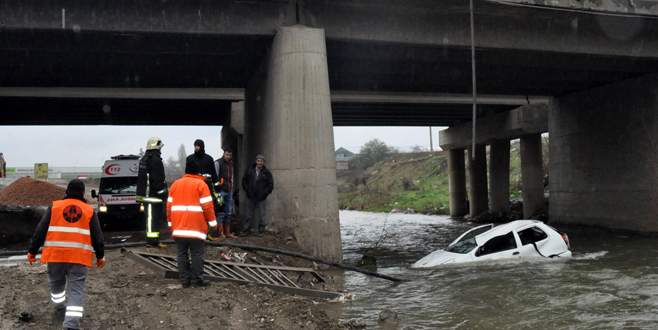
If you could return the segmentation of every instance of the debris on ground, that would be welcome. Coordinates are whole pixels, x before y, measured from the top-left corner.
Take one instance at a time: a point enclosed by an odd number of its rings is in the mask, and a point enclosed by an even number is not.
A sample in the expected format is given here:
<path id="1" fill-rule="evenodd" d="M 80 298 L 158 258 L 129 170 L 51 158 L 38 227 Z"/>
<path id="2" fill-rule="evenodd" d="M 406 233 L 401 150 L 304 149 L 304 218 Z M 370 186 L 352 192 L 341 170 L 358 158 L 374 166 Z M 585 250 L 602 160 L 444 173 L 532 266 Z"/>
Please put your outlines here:
<path id="1" fill-rule="evenodd" d="M 325 312 L 338 303 L 321 301 L 317 299 L 278 292 L 259 285 L 222 282 L 212 282 L 208 288 L 182 288 L 177 279 L 166 279 L 162 275 L 145 268 L 116 250 L 106 252 L 108 263 L 104 269 L 90 268 L 87 279 L 87 297 L 82 327 L 88 329 L 309 329 L 345 329 L 338 321 L 339 315 L 330 315 Z M 46 266 L 21 264 L 15 267 L 0 267 L 0 296 L 5 297 L 0 304 L 0 329 L 61 329 L 61 321 L 56 319 L 49 301 L 47 274 L 35 270 L 45 270 Z M 313 263 L 293 258 L 246 251 L 206 246 L 205 260 L 217 259 L 221 251 L 231 257 L 244 255 L 246 261 L 254 258 L 260 263 L 271 264 L 270 260 L 278 260 L 284 264 L 296 267 L 309 267 Z M 315 289 L 341 291 L 342 279 L 324 273 L 327 283 L 316 284 Z M 287 245 L 291 248 L 298 248 L 271 234 L 261 238 L 248 238 L 255 243 L 276 246 Z M 173 255 L 177 252 L 173 243 L 165 250 L 148 247 L 140 249 L 146 252 Z M 17 316 L 23 311 L 32 311 L 32 320 L 28 323 L 20 321 Z"/>
<path id="2" fill-rule="evenodd" d="M 0 205 L 34 206 L 50 206 L 54 200 L 58 200 L 64 197 L 66 189 L 47 182 L 35 180 L 29 177 L 24 177 L 19 179 L 18 179 L 11 184 L 0 190 Z"/>
<path id="3" fill-rule="evenodd" d="M 29 322 L 33 320 L 33 316 L 31 313 L 27 312 L 21 312 L 18 318 L 20 321 L 25 322 Z"/>

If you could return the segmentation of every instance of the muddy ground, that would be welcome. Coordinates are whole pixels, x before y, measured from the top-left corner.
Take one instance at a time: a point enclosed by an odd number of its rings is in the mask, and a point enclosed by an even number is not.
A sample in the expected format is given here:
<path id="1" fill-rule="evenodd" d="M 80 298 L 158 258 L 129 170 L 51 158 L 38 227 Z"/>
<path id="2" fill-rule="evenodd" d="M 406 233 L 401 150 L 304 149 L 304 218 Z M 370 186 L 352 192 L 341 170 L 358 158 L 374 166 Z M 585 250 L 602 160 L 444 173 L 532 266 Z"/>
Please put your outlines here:
<path id="1" fill-rule="evenodd" d="M 214 282 L 207 288 L 182 288 L 177 280 L 165 278 L 123 255 L 117 250 L 107 252 L 108 265 L 103 269 L 91 268 L 87 280 L 87 300 L 85 304 L 85 315 L 81 324 L 84 329 L 340 329 L 350 326 L 340 326 L 337 315 L 331 316 L 324 310 L 336 310 L 338 302 L 329 302 L 277 292 L 254 285 L 242 285 L 224 282 Z M 25 264 L 0 269 L 0 329 L 61 329 L 61 320 L 57 318 L 53 307 L 49 302 L 46 267 L 40 264 L 32 266 Z M 275 256 L 270 254 L 249 252 L 246 256 L 248 262 L 305 267 L 315 267 L 314 263 L 293 258 Z M 231 242 L 265 245 L 296 251 L 296 244 L 290 239 L 274 237 L 270 235 L 263 238 L 240 238 Z M 328 282 L 315 284 L 314 289 L 340 291 L 341 281 L 340 272 L 323 272 Z M 220 259 L 220 253 L 240 256 L 246 251 L 206 246 L 206 259 Z M 171 245 L 167 250 L 148 248 L 149 252 L 175 254 L 175 246 Z"/>

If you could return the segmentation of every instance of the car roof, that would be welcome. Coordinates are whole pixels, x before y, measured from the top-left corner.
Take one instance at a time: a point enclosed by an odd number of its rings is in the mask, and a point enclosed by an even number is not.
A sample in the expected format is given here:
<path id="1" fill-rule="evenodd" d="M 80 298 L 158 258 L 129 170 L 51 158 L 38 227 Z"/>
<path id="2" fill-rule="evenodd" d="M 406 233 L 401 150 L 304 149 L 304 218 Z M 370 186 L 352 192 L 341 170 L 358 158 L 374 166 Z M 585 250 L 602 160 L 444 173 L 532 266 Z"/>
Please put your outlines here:
<path id="1" fill-rule="evenodd" d="M 513 230 L 522 228 L 529 225 L 544 225 L 543 222 L 536 220 L 518 220 L 496 226 L 489 230 L 474 237 L 478 245 L 484 242 L 493 237 L 503 235 Z M 541 227 L 545 229 L 545 226 Z"/>

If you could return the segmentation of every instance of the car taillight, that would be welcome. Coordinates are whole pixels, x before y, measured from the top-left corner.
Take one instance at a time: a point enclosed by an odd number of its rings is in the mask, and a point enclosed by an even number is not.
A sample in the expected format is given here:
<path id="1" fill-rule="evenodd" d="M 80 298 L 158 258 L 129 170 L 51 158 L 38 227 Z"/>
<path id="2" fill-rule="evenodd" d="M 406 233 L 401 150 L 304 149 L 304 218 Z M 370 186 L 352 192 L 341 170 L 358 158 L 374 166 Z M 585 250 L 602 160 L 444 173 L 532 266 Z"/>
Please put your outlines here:
<path id="1" fill-rule="evenodd" d="M 562 238 L 567 245 L 569 249 L 571 248 L 570 245 L 570 241 L 568 235 L 566 233 L 562 233 L 560 234 Z"/>

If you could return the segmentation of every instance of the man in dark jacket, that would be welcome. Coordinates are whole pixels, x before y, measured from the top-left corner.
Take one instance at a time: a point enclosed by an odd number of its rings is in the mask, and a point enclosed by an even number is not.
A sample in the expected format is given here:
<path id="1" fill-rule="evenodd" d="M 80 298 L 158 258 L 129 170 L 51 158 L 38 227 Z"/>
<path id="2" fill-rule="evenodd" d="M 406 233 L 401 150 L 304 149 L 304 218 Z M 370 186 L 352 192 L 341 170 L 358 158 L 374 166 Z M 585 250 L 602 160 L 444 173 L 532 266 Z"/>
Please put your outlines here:
<path id="1" fill-rule="evenodd" d="M 205 152 L 205 145 L 204 140 L 198 139 L 194 141 L 194 153 L 188 156 L 186 160 L 187 163 L 191 162 L 195 162 L 199 165 L 200 175 L 202 175 L 211 193 L 211 196 L 213 200 L 213 205 L 215 210 L 219 210 L 221 206 L 218 200 L 218 192 L 216 188 L 219 184 L 219 179 L 216 172 L 213 158 Z M 221 230 L 218 228 L 219 234 L 221 234 Z"/>
<path id="2" fill-rule="evenodd" d="M 265 166 L 265 160 L 264 156 L 259 154 L 256 158 L 256 163 L 246 170 L 242 180 L 242 186 L 245 191 L 248 198 L 246 210 L 245 226 L 244 233 L 249 234 L 253 231 L 260 236 L 265 230 L 267 225 L 266 214 L 266 204 L 265 200 L 273 190 L 273 178 L 271 173 Z M 256 211 L 258 211 L 258 217 L 255 216 Z"/>
<path id="3" fill-rule="evenodd" d="M 237 238 L 231 233 L 230 226 L 230 220 L 233 213 L 233 195 L 235 190 L 234 179 L 234 167 L 232 150 L 227 145 L 223 149 L 224 152 L 223 157 L 215 161 L 215 169 L 219 179 L 215 188 L 222 197 L 223 204 L 220 209 L 217 210 L 217 218 L 218 224 L 223 227 L 223 234 L 229 238 Z"/>
<path id="4" fill-rule="evenodd" d="M 146 221 L 146 239 L 149 244 L 155 246 L 159 246 L 160 232 L 161 228 L 166 228 L 164 224 L 164 208 L 167 197 L 164 167 L 161 156 L 162 141 L 157 137 L 152 137 L 147 142 L 145 155 L 140 159 L 139 165 L 136 195 L 137 202 L 144 204 Z"/>
<path id="5" fill-rule="evenodd" d="M 200 168 L 201 173 L 204 177 L 209 178 L 207 181 L 213 184 L 217 182 L 218 180 L 217 174 L 215 170 L 214 161 L 212 157 L 205 152 L 205 144 L 203 140 L 197 139 L 194 143 L 194 153 L 187 157 L 187 161 L 196 161 Z"/>

